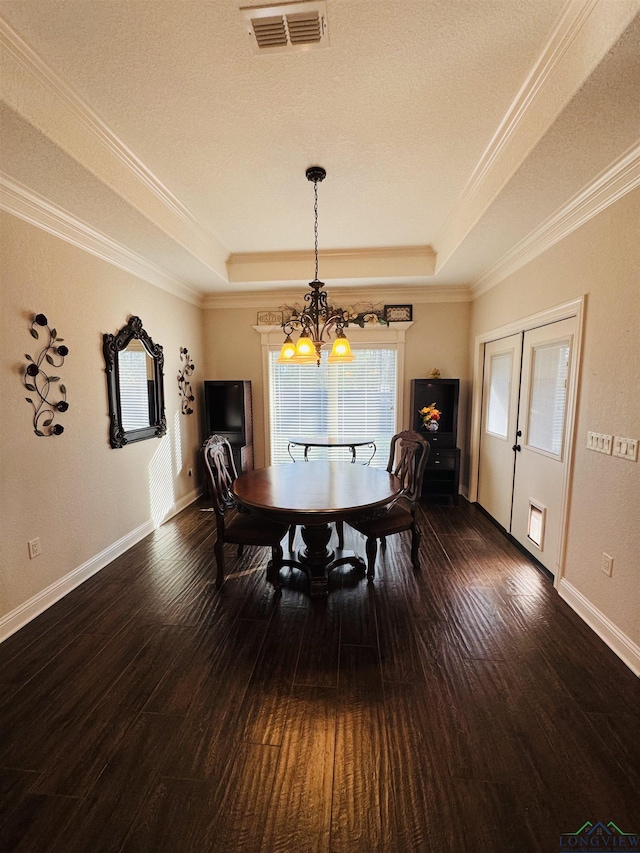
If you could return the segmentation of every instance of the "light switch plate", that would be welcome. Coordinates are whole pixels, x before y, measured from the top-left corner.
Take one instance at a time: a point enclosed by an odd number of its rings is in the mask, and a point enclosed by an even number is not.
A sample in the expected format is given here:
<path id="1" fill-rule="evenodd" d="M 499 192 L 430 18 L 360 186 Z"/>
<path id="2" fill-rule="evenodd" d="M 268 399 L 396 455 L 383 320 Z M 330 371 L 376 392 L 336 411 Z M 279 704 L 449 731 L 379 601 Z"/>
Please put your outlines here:
<path id="1" fill-rule="evenodd" d="M 638 439 L 624 438 L 625 437 L 614 436 L 613 449 L 613 456 L 637 462 L 638 456 Z"/>
<path id="2" fill-rule="evenodd" d="M 613 437 L 610 435 L 588 431 L 587 438 L 587 449 L 608 455 L 612 454 L 612 441 Z"/>

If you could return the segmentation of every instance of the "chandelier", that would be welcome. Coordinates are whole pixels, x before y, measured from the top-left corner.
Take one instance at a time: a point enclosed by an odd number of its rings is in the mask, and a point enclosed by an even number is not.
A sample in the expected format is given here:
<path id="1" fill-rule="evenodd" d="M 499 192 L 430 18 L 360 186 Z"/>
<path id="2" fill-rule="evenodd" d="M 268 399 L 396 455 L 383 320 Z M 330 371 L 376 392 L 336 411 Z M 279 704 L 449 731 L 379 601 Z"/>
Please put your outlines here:
<path id="1" fill-rule="evenodd" d="M 321 351 L 326 342 L 325 335 L 329 338 L 332 330 L 336 332 L 328 363 L 348 363 L 355 360 L 344 332 L 345 321 L 342 312 L 334 310 L 328 303 L 327 293 L 323 289 L 325 284 L 318 279 L 318 185 L 326 176 L 325 168 L 314 166 L 306 169 L 306 178 L 314 184 L 315 279 L 309 283 L 311 291 L 304 294 L 305 308 L 299 313 L 295 313 L 281 325 L 286 337 L 277 361 L 280 363 L 303 364 L 321 364 Z M 296 328 L 300 328 L 300 335 L 298 341 L 294 343 L 291 336 Z"/>

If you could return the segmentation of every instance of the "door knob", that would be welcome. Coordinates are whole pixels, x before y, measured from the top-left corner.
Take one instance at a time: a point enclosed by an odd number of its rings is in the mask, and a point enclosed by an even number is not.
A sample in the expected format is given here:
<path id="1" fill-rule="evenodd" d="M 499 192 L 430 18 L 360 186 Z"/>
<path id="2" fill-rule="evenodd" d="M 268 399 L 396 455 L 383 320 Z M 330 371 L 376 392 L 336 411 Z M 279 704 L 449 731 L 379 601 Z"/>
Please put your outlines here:
<path id="1" fill-rule="evenodd" d="M 519 444 L 515 444 L 512 448 L 513 451 L 521 452 L 521 445 Z"/>

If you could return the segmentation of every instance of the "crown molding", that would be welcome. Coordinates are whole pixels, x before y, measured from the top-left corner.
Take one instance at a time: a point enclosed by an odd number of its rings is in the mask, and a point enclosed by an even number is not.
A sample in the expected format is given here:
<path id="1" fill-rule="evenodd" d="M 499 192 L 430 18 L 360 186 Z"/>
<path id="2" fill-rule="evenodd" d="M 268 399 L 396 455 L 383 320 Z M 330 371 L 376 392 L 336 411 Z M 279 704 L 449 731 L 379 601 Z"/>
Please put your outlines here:
<path id="1" fill-rule="evenodd" d="M 528 111 L 554 72 L 588 17 L 592 14 L 600 0 L 583 0 L 583 2 L 568 2 L 541 53 L 525 80 L 511 105 L 473 171 L 458 201 L 458 208 L 463 209 L 469 205 L 471 199 L 479 190 L 489 171 L 493 168 L 501 153 L 509 143 L 522 123 Z"/>
<path id="2" fill-rule="evenodd" d="M 413 277 L 427 278 L 434 275 L 436 257 L 431 246 L 410 246 L 328 250 L 320 250 L 318 255 L 324 280 L 373 278 L 399 279 Z M 294 281 L 304 280 L 312 270 L 314 254 L 309 250 L 301 251 L 245 253 L 232 254 L 227 261 L 228 280 L 235 283 L 258 282 Z"/>
<path id="3" fill-rule="evenodd" d="M 440 271 L 529 153 L 540 140 L 567 100 L 582 84 L 591 67 L 598 63 L 638 12 L 638 4 L 607 4 L 601 0 L 568 0 L 546 43 L 470 176 L 455 204 L 443 223 L 434 242 L 437 253 L 436 272 Z"/>
<path id="4" fill-rule="evenodd" d="M 375 248 L 351 249 L 318 250 L 319 259 L 333 260 L 370 258 L 374 259 L 401 258 L 422 259 L 435 257 L 435 253 L 431 246 L 416 246 L 382 247 Z M 302 250 L 298 251 L 276 252 L 233 253 L 229 256 L 228 264 L 263 264 L 284 261 L 301 261 L 306 262 L 314 259 L 314 252 L 310 250 Z"/>
<path id="5" fill-rule="evenodd" d="M 167 272 L 0 171 L 0 208 L 155 286 L 196 306 L 207 309 L 227 309 L 253 307 L 261 311 L 302 301 L 305 289 L 266 289 L 258 291 L 231 292 L 203 295 L 190 285 Z M 334 298 L 349 304 L 365 301 L 377 303 L 412 304 L 450 302 L 468 302 L 473 298 L 471 288 L 461 285 L 444 286 L 428 285 L 411 287 L 391 285 L 387 287 L 333 288 Z"/>
<path id="6" fill-rule="evenodd" d="M 0 44 L 27 73 L 46 91 L 60 103 L 71 117 L 97 140 L 108 152 L 114 156 L 176 217 L 191 235 L 199 247 L 206 250 L 206 258 L 213 252 L 225 260 L 230 252 L 202 224 L 142 161 L 108 126 L 75 90 L 72 86 L 50 67 L 4 18 L 0 17 Z M 213 269 L 217 274 L 225 277 L 224 263 L 219 263 L 220 269 Z M 203 257 L 199 259 L 211 266 Z M 171 235 L 179 242 L 178 237 Z"/>
<path id="7" fill-rule="evenodd" d="M 419 304 L 453 302 L 468 302 L 472 300 L 471 288 L 463 285 L 402 287 L 393 285 L 381 288 L 363 287 L 359 289 L 347 288 L 331 288 L 331 301 L 335 304 L 349 305 L 361 302 L 371 302 L 375 304 Z M 248 291 L 240 293 L 225 292 L 203 296 L 202 305 L 204 309 L 220 310 L 238 308 L 253 308 L 257 310 L 278 310 L 282 306 L 302 302 L 304 295 L 304 287 L 296 290 L 276 290 Z"/>
<path id="8" fill-rule="evenodd" d="M 514 247 L 472 283 L 473 299 L 477 298 L 583 225 L 627 193 L 640 186 L 640 143 L 637 143 L 588 185 Z"/>
<path id="9" fill-rule="evenodd" d="M 197 290 L 151 263 L 141 256 L 102 233 L 0 171 L 0 208 L 105 261 L 167 292 L 201 308 L 202 300 Z"/>

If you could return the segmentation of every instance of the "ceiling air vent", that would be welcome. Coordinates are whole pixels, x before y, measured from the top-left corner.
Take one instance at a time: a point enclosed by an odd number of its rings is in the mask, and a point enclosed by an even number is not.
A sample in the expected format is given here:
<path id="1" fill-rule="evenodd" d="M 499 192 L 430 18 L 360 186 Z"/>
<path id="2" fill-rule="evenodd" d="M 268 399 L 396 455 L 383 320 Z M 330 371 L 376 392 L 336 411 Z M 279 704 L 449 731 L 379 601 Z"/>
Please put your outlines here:
<path id="1" fill-rule="evenodd" d="M 303 1 L 271 6 L 241 7 L 241 11 L 246 22 L 249 35 L 251 39 L 253 51 L 257 53 L 307 50 L 328 46 L 328 32 L 325 0 L 310 2 Z"/>

